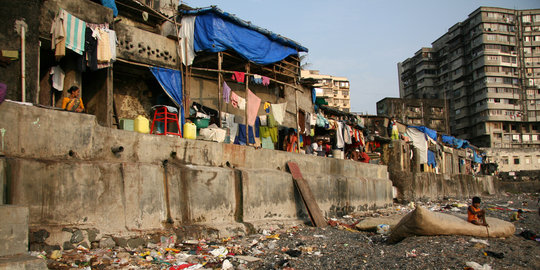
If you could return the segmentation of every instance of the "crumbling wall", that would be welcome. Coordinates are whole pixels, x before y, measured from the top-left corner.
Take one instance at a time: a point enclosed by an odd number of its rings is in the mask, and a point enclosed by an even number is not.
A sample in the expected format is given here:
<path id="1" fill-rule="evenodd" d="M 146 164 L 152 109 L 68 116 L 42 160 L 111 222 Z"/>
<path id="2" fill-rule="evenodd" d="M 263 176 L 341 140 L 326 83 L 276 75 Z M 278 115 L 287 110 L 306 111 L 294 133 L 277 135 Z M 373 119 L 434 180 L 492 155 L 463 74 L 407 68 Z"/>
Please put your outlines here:
<path id="1" fill-rule="evenodd" d="M 249 230 L 266 226 L 307 222 L 307 214 L 285 165 L 288 160 L 297 162 L 309 184 L 324 215 L 328 217 L 346 214 L 356 210 L 383 207 L 392 203 L 392 189 L 386 166 L 359 163 L 354 161 L 334 159 L 204 141 L 182 139 L 175 136 L 159 136 L 106 128 L 98 125 L 95 116 L 20 105 L 5 101 L 0 107 L 0 129 L 5 130 L 0 144 L 5 155 L 4 162 L 0 162 L 7 175 L 8 202 L 28 207 L 30 212 L 30 226 L 36 248 L 57 245 L 68 249 L 79 244 L 91 245 L 114 242 L 122 246 L 129 242 L 121 239 L 139 239 L 144 235 L 175 228 L 198 228 L 222 236 L 244 233 Z M 111 149 L 123 146 L 123 151 L 115 154 Z M 76 127 L 63 123 L 78 123 Z"/>

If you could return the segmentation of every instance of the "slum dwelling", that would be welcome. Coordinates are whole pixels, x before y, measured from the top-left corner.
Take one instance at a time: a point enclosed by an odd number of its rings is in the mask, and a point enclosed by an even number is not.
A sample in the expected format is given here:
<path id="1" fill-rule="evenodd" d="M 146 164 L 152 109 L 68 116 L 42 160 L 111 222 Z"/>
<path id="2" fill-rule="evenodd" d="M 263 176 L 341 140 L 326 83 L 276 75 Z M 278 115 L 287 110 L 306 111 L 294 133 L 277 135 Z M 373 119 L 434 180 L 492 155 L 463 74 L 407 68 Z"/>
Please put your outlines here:
<path id="1" fill-rule="evenodd" d="M 311 90 L 299 84 L 300 64 L 299 53 L 308 51 L 303 46 L 291 40 L 242 20 L 215 7 L 196 9 L 183 5 L 178 7 L 173 3 L 165 5 L 149 1 L 116 0 L 112 9 L 87 0 L 50 0 L 42 3 L 41 11 L 39 64 L 40 70 L 39 104 L 55 109 L 62 109 L 65 98 L 71 94 L 67 91 L 74 85 L 80 88 L 84 112 L 95 115 L 99 124 L 108 127 L 115 127 L 133 130 L 133 119 L 144 117 L 152 125 L 153 114 L 157 107 L 165 105 L 174 113 L 178 113 L 180 130 L 186 121 L 196 123 L 198 129 L 214 124 L 218 127 L 230 128 L 232 123 L 238 123 L 239 136 L 244 134 L 246 122 L 251 127 L 261 122 L 256 115 L 263 115 L 272 104 L 283 110 L 279 124 L 285 127 L 299 128 L 298 114 L 312 113 Z M 69 27 L 78 27 L 72 32 L 65 32 L 67 43 L 64 48 L 59 42 L 65 33 L 60 30 L 56 31 L 55 26 L 62 25 L 64 19 Z M 227 137 L 232 142 L 236 136 L 228 132 Z M 163 135 L 164 126 L 155 126 Z M 245 136 L 240 136 L 240 144 L 245 144 Z M 254 141 L 251 134 L 248 144 Z M 182 135 L 177 129 L 174 134 Z M 219 141 L 225 141 L 223 135 Z M 214 27 L 218 24 L 224 27 Z"/>

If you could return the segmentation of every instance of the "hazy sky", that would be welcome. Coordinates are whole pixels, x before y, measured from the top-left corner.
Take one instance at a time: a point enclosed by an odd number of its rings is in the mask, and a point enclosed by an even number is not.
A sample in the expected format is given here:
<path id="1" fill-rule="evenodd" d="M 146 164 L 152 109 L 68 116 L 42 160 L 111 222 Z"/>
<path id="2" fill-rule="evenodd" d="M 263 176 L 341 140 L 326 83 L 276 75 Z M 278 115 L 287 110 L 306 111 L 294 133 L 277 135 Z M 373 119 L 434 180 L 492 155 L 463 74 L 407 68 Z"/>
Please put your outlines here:
<path id="1" fill-rule="evenodd" d="M 399 97 L 397 63 L 411 57 L 422 47 L 428 47 L 456 23 L 465 20 L 469 14 L 481 6 L 488 6 L 518 9 L 540 8 L 540 0 L 494 0 L 490 1 L 470 0 L 389 0 L 385 1 L 367 0 L 326 1 L 314 0 L 275 0 L 271 1 L 257 0 L 234 1 L 228 0 L 191 0 L 182 2 L 192 7 L 205 7 L 213 5 L 242 19 L 296 41 L 309 49 L 307 58 L 308 68 L 318 70 L 323 74 L 347 77 L 350 81 L 351 111 L 376 114 L 376 102 L 386 97 Z"/>

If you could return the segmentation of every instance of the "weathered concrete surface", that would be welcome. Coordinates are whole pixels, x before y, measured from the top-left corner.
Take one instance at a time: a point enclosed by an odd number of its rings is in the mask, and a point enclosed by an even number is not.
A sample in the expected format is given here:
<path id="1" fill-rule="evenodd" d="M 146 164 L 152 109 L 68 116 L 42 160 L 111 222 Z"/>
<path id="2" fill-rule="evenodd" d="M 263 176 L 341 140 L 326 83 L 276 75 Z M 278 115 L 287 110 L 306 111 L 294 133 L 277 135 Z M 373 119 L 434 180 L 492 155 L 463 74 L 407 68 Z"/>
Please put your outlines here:
<path id="1" fill-rule="evenodd" d="M 416 173 L 412 182 L 410 194 L 414 194 L 412 199 L 441 199 L 445 197 L 462 198 L 470 198 L 470 197 L 484 194 L 491 195 L 496 194 L 497 190 L 495 177 L 490 176 L 475 177 L 471 175 L 454 175 L 451 177 L 442 174 L 428 173 Z"/>
<path id="2" fill-rule="evenodd" d="M 501 181 L 500 183 L 499 181 L 500 190 L 503 190 L 509 192 L 517 193 L 521 193 L 525 192 L 527 193 L 536 192 L 540 192 L 540 181 Z"/>
<path id="3" fill-rule="evenodd" d="M 10 256 L 25 253 L 28 251 L 28 215 L 29 213 L 28 208 L 20 206 L 10 205 L 1 205 L 0 210 L 0 257 L 5 256 Z"/>
<path id="4" fill-rule="evenodd" d="M 287 161 L 296 161 L 309 184 L 320 207 L 327 217 L 349 213 L 354 210 L 382 207 L 392 202 L 392 190 L 386 167 L 343 160 L 333 159 L 225 144 L 138 133 L 101 127 L 97 124 L 94 116 L 20 105 L 5 101 L 0 107 L 0 127 L 6 130 L 0 143 L 6 156 L 4 166 L 9 178 L 9 203 L 27 206 L 30 212 L 30 227 L 33 232 L 45 229 L 48 233 L 45 244 L 69 247 L 76 231 L 93 229 L 97 231 L 91 240 L 88 233 L 83 233 L 83 243 L 98 242 L 105 237 L 156 232 L 172 228 L 187 227 L 192 228 L 201 227 L 212 228 L 213 232 L 222 236 L 241 233 L 273 224 L 309 222 L 306 212 L 285 165 Z M 116 146 L 123 146 L 125 150 L 116 157 L 110 150 Z M 77 128 L 64 123 L 77 123 Z"/>
<path id="5" fill-rule="evenodd" d="M 0 257 L 0 270 L 44 270 L 48 269 L 45 260 L 29 255 L 24 254 L 22 255 L 10 256 Z"/>

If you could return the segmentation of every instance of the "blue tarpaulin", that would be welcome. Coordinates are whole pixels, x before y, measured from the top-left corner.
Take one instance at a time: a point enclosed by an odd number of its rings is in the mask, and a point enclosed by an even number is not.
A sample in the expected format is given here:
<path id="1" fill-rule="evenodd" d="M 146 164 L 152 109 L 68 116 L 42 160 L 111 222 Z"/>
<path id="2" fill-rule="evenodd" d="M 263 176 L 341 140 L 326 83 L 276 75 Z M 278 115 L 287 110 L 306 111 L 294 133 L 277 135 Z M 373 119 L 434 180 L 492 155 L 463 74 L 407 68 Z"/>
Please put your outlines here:
<path id="1" fill-rule="evenodd" d="M 427 164 L 433 167 L 433 168 L 437 167 L 437 165 L 434 152 L 430 150 L 428 150 L 427 155 L 428 153 L 427 157 L 428 155 L 428 160 Z"/>
<path id="2" fill-rule="evenodd" d="M 409 127 L 415 128 L 419 130 L 424 133 L 432 139 L 436 141 L 437 139 L 437 132 L 434 130 L 428 128 L 424 126 L 411 126 Z"/>
<path id="3" fill-rule="evenodd" d="M 182 77 L 180 71 L 176 70 L 169 69 L 156 67 L 150 67 L 150 70 L 162 87 L 167 94 L 181 110 L 181 123 L 182 135 L 183 133 L 183 127 L 185 122 L 184 115 L 184 108 L 182 105 L 183 96 L 182 93 Z"/>
<path id="4" fill-rule="evenodd" d="M 118 14 L 118 10 L 115 3 L 115 0 L 101 0 L 102 5 L 109 8 L 113 10 L 113 15 L 115 18 Z"/>
<path id="5" fill-rule="evenodd" d="M 194 31 L 194 51 L 222 52 L 229 49 L 235 51 L 243 57 L 257 64 L 266 65 L 280 61 L 291 55 L 296 55 L 301 51 L 307 53 L 308 49 L 291 40 L 273 33 L 267 30 L 257 27 L 215 7 L 187 11 L 182 9 L 182 13 L 188 15 L 196 15 Z"/>
<path id="6" fill-rule="evenodd" d="M 450 145 L 454 145 L 454 141 L 455 137 L 447 135 L 442 135 L 441 138 L 443 143 Z"/>

